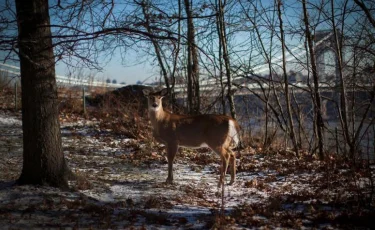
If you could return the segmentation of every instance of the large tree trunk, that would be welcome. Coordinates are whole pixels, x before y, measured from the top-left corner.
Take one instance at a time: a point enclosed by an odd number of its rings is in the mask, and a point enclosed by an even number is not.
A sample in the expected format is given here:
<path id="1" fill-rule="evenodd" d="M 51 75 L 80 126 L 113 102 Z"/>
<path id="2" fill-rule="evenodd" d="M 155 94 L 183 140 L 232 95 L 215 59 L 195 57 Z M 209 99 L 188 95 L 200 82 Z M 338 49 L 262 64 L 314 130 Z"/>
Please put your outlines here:
<path id="1" fill-rule="evenodd" d="M 20 184 L 29 184 L 48 185 L 63 188 L 67 188 L 66 172 L 68 171 L 65 162 L 62 150 L 61 138 L 58 112 L 57 89 L 55 75 L 55 66 L 51 36 L 50 23 L 48 8 L 48 0 L 16 0 L 16 5 L 18 28 L 19 53 L 21 72 L 22 102 L 23 146 L 23 167 L 21 175 L 17 182 Z"/>

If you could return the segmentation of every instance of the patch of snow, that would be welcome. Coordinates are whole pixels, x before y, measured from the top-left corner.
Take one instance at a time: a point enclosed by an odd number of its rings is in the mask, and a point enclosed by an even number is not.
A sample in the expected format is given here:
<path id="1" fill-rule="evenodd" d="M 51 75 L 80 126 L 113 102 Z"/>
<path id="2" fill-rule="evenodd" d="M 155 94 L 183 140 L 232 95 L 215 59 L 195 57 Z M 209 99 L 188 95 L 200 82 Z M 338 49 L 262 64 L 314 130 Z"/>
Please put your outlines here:
<path id="1" fill-rule="evenodd" d="M 3 114 L 0 114 L 0 126 L 18 126 L 22 125 L 22 121 L 17 118 L 13 117 L 10 117 Z"/>
<path id="2" fill-rule="evenodd" d="M 215 210 L 219 210 L 222 204 L 222 189 L 217 187 L 219 176 L 219 159 L 214 163 L 200 165 L 177 155 L 174 167 L 174 185 L 164 184 L 167 177 L 167 165 L 160 155 L 160 148 L 156 148 L 149 153 L 151 157 L 147 163 L 137 163 L 137 149 L 147 146 L 134 140 L 113 135 L 107 130 L 100 130 L 95 122 L 80 122 L 62 123 L 62 133 L 64 153 L 70 168 L 89 182 L 91 187 L 86 187 L 76 192 L 62 192 L 56 189 L 28 186 L 17 186 L 0 190 L 0 203 L 2 210 L 9 211 L 9 219 L 0 223 L 7 223 L 3 228 L 9 228 L 15 223 L 14 218 L 18 221 L 15 228 L 42 227 L 50 228 L 45 223 L 61 226 L 62 217 L 52 217 L 52 212 L 70 212 L 70 222 L 66 226 L 70 227 L 75 226 L 76 222 L 96 224 L 103 220 L 95 220 L 96 216 L 106 215 L 114 226 L 102 227 L 107 229 L 114 228 L 129 228 L 133 226 L 166 229 L 180 229 L 184 228 L 203 229 L 207 227 L 206 217 L 212 218 Z M 249 168 L 237 173 L 235 184 L 224 186 L 224 206 L 227 214 L 244 204 L 263 207 L 274 199 L 275 205 L 293 213 L 306 212 L 317 204 L 322 211 L 337 212 L 337 208 L 328 206 L 336 196 L 349 197 L 353 194 L 339 188 L 317 189 L 313 182 L 324 179 L 324 173 L 312 170 L 286 170 L 269 166 L 271 161 L 268 155 L 247 155 Z M 22 148 L 19 144 L 1 149 L 6 161 L 0 161 L 3 176 L 10 170 L 8 165 L 21 165 L 21 151 L 15 151 L 14 157 L 18 153 L 18 162 L 9 157 L 8 152 Z M 170 222 L 165 225 L 161 223 L 148 223 L 148 217 L 139 213 L 146 213 L 165 216 Z M 0 125 L 9 126 L 22 125 L 19 119 L 0 114 Z M 255 213 L 251 215 L 252 220 L 268 224 L 268 218 Z M 354 185 L 364 188 L 370 185 L 369 179 L 358 179 Z M 305 200 L 293 200 L 294 196 L 303 197 L 305 193 L 319 193 L 319 198 L 306 196 Z M 85 215 L 81 204 L 86 202 L 97 206 L 88 206 Z M 155 201 L 157 205 L 145 208 L 147 201 Z M 31 209 L 42 205 L 44 210 L 35 212 Z M 287 165 L 288 161 L 280 157 L 273 162 L 283 162 Z M 309 226 L 312 221 L 302 218 L 302 222 Z M 18 211 L 8 210 L 8 207 L 18 208 Z M 226 174 L 226 182 L 230 181 L 230 175 Z M 129 213 L 134 215 L 134 221 L 126 219 L 132 217 Z M 316 228 L 333 226 L 323 224 Z M 24 218 L 25 213 L 33 217 Z M 134 159 L 136 163 L 128 161 L 124 160 Z M 48 207 L 49 202 L 55 206 Z M 270 227 L 279 228 L 277 224 Z M 238 159 L 238 166 L 242 162 Z M 185 222 L 180 225 L 178 221 Z"/>

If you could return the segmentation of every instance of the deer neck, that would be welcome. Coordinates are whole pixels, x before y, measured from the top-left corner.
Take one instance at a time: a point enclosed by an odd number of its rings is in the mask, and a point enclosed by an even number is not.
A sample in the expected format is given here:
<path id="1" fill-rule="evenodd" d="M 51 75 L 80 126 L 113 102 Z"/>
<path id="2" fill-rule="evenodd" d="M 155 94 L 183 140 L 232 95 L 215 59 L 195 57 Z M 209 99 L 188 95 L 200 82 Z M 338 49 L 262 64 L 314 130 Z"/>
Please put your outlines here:
<path id="1" fill-rule="evenodd" d="M 153 126 L 156 127 L 158 123 L 160 123 L 166 120 L 167 120 L 168 114 L 168 113 L 163 110 L 163 107 L 158 108 L 160 109 L 154 110 L 149 110 L 149 116 Z"/>

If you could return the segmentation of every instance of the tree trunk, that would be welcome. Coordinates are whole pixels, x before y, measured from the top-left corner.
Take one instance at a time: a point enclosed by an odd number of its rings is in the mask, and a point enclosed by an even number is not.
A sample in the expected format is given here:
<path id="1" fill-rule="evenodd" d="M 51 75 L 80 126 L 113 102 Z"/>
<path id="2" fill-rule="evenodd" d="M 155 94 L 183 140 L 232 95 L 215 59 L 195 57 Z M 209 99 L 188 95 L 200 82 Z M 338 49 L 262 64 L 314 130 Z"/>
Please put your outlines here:
<path id="1" fill-rule="evenodd" d="M 318 150 L 319 158 L 322 160 L 324 157 L 324 149 L 323 130 L 324 126 L 323 121 L 321 109 L 321 98 L 319 90 L 319 77 L 317 71 L 317 66 L 315 60 L 316 57 L 311 34 L 309 27 L 309 23 L 308 14 L 306 6 L 306 1 L 304 0 L 302 2 L 303 8 L 303 12 L 304 16 L 303 20 L 305 25 L 305 32 L 307 40 L 309 51 L 312 71 L 314 86 L 314 94 L 313 99 L 315 120 L 315 125 L 318 141 Z"/>
<path id="2" fill-rule="evenodd" d="M 48 0 L 28 0 L 26 1 L 16 0 L 16 6 L 18 26 L 18 32 L 19 52 L 21 75 L 22 99 L 23 155 L 23 167 L 21 175 L 17 182 L 20 184 L 27 184 L 48 185 L 63 188 L 68 188 L 66 177 L 68 171 L 62 150 L 61 138 L 58 109 L 57 90 L 55 75 L 55 66 L 50 27 Z"/>
<path id="3" fill-rule="evenodd" d="M 219 25 L 218 27 L 219 31 L 219 41 L 220 41 L 223 54 L 223 58 L 225 66 L 227 81 L 227 87 L 228 85 L 227 93 L 227 97 L 230 109 L 231 115 L 235 120 L 236 118 L 236 112 L 234 103 L 234 99 L 232 91 L 232 78 L 230 66 L 230 61 L 228 49 L 227 44 L 227 38 L 225 26 L 224 15 L 224 6 L 222 2 L 222 0 L 219 0 L 217 6 L 218 4 L 218 17 L 216 17 L 220 20 L 217 22 Z"/>
<path id="4" fill-rule="evenodd" d="M 289 130 L 288 134 L 291 140 L 292 140 L 294 151 L 295 151 L 297 156 L 299 155 L 299 149 L 294 130 L 293 114 L 292 113 L 291 103 L 289 90 L 289 86 L 287 74 L 286 69 L 285 46 L 285 40 L 284 33 L 283 22 L 281 14 L 281 4 L 282 6 L 281 0 L 278 0 L 278 5 L 277 3 L 278 9 L 279 24 L 280 30 L 280 35 L 282 46 L 282 65 L 284 84 L 284 90 L 285 94 L 286 106 L 288 118 L 288 122 Z"/>
<path id="5" fill-rule="evenodd" d="M 334 37 L 334 48 L 336 52 L 336 56 L 338 68 L 336 65 L 336 70 L 338 75 L 340 87 L 340 98 L 339 115 L 340 121 L 343 131 L 345 141 L 349 146 L 349 150 L 350 158 L 354 159 L 355 146 L 350 137 L 348 116 L 347 99 L 346 92 L 347 90 L 343 72 L 342 53 L 342 44 L 339 40 L 335 19 L 334 8 L 334 2 L 335 1 L 331 0 L 331 18 L 332 26 Z"/>
<path id="6" fill-rule="evenodd" d="M 200 100 L 199 77 L 198 53 L 195 41 L 195 29 L 193 19 L 193 15 L 192 8 L 190 0 L 184 0 L 187 17 L 187 23 L 188 29 L 187 33 L 188 53 L 188 61 L 187 65 L 188 71 L 188 102 L 189 110 L 190 114 L 198 114 L 200 110 Z"/>
<path id="7" fill-rule="evenodd" d="M 250 17 L 246 12 L 246 17 L 250 22 L 254 29 L 257 37 L 259 41 L 260 47 L 268 67 L 269 75 L 268 84 L 269 86 L 267 90 L 262 90 L 264 99 L 265 107 L 264 111 L 265 119 L 264 129 L 263 148 L 266 149 L 270 148 L 272 138 L 269 134 L 270 112 L 275 111 L 269 107 L 272 106 L 270 101 L 270 97 L 274 83 L 273 84 L 273 80 L 272 61 L 271 63 L 272 55 L 272 51 L 273 42 L 274 30 L 270 30 L 269 45 L 269 50 L 267 53 L 266 47 L 263 41 L 256 19 L 260 17 L 257 16 L 258 9 L 254 5 L 254 17 Z M 242 8 L 245 9 L 245 7 L 240 3 Z M 276 118 L 279 115 L 275 114 Z"/>
<path id="8" fill-rule="evenodd" d="M 225 91 L 225 87 L 223 79 L 223 69 L 222 50 L 222 44 L 223 43 L 219 42 L 218 52 L 219 72 L 220 90 L 220 96 L 222 111 L 220 112 L 224 115 L 226 115 L 226 104 Z M 219 23 L 220 19 L 218 12 L 216 15 L 216 19 L 217 21 L 216 26 L 218 34 L 219 39 L 221 38 L 220 27 Z M 216 7 L 218 7 L 217 5 L 216 3 Z"/>
<path id="9" fill-rule="evenodd" d="M 161 72 L 163 76 L 166 87 L 169 93 L 168 98 L 169 96 L 169 101 L 171 102 L 173 101 L 172 99 L 173 95 L 169 81 L 168 72 L 166 66 L 163 61 L 162 55 L 162 51 L 158 42 L 155 38 L 151 37 L 150 38 L 150 39 L 153 45 L 154 49 L 159 65 L 161 69 Z M 153 30 L 150 27 L 150 14 L 149 9 L 150 5 L 149 5 L 148 1 L 142 1 L 140 4 L 142 8 L 143 15 L 145 19 L 145 23 L 144 26 L 149 34 L 154 34 Z"/>
<path id="10" fill-rule="evenodd" d="M 171 96 L 172 94 L 171 102 L 173 106 L 173 112 L 177 112 L 175 111 L 178 110 L 178 107 L 176 107 L 177 103 L 176 95 L 175 93 L 176 73 L 177 67 L 177 63 L 179 59 L 180 48 L 181 44 L 181 20 L 178 20 L 177 31 L 178 36 L 177 40 L 177 44 L 174 44 L 174 57 L 172 70 L 171 77 L 171 90 L 172 88 Z M 181 18 L 182 11 L 181 6 L 181 0 L 178 0 L 178 18 Z"/>

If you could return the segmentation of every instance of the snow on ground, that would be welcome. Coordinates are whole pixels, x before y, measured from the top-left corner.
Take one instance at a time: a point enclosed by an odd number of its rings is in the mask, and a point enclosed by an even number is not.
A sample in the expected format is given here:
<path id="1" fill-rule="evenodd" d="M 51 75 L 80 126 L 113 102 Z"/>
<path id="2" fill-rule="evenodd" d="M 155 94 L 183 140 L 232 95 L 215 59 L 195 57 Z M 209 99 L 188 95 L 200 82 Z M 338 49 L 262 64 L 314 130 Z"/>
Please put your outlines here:
<path id="1" fill-rule="evenodd" d="M 331 229 L 360 226 L 369 227 L 366 221 L 374 215 L 372 205 L 363 206 L 360 213 L 365 213 L 364 219 L 358 218 L 349 223 L 339 219 L 351 212 L 349 203 L 358 198 L 349 190 L 357 188 L 348 181 L 343 176 L 351 172 L 346 168 L 335 167 L 333 173 L 329 172 L 324 164 L 311 158 L 299 160 L 292 156 L 280 154 L 256 154 L 250 150 L 241 151 L 238 158 L 238 168 L 237 181 L 233 186 L 224 186 L 224 196 L 222 200 L 222 190 L 217 188 L 219 164 L 219 158 L 208 151 L 180 151 L 174 165 L 174 185 L 164 184 L 167 174 L 167 166 L 162 146 L 145 141 L 133 140 L 100 127 L 100 121 L 80 119 L 74 121 L 61 119 L 62 127 L 63 148 L 69 166 L 78 177 L 77 181 L 70 181 L 72 191 L 61 191 L 55 188 L 28 186 L 12 186 L 20 173 L 22 165 L 21 122 L 14 115 L 0 111 L 0 212 L 0 224 L 4 229 L 55 228 L 72 228 L 117 229 L 137 228 L 142 229 L 196 229 L 219 228 L 226 229 L 291 228 L 320 228 Z M 361 187 L 367 187 L 372 181 L 361 180 Z M 221 215 L 222 207 L 225 212 Z"/>
<path id="2" fill-rule="evenodd" d="M 7 115 L 3 113 L 0 113 L 0 123 L 2 127 L 13 126 L 21 126 L 22 124 L 22 123 L 19 119 L 12 116 Z"/>

